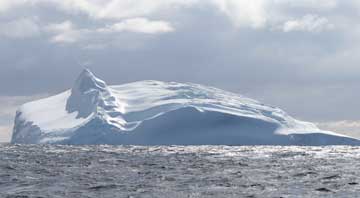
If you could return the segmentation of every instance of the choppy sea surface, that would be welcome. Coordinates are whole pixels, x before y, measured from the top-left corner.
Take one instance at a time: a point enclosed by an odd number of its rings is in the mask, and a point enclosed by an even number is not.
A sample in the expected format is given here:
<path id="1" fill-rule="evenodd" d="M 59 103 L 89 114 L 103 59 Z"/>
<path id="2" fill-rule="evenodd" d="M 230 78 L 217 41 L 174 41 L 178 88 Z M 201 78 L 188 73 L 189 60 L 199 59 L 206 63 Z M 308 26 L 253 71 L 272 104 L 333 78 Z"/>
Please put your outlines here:
<path id="1" fill-rule="evenodd" d="M 249 146 L 234 147 L 230 146 L 104 146 L 20 145 L 0 144 L 0 197 L 75 197 L 151 197 L 360 197 L 360 147 L 337 146 L 333 147 L 309 147 Z"/>

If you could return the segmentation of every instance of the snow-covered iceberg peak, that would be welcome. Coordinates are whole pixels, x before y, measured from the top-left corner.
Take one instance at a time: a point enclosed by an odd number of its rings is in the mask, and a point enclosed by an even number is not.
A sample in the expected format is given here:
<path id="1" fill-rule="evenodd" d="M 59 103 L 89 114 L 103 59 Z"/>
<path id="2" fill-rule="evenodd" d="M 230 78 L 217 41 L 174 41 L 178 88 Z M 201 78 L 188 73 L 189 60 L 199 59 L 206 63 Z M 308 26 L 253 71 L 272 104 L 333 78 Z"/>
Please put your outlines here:
<path id="1" fill-rule="evenodd" d="M 71 94 L 67 101 L 66 106 L 66 110 L 70 113 L 77 112 L 77 118 L 85 118 L 92 114 L 92 113 L 96 112 L 97 107 L 102 100 L 101 95 L 108 94 L 111 94 L 105 82 L 97 78 L 92 72 L 87 69 L 84 69 L 77 79 L 72 89 L 71 90 Z"/>
<path id="2" fill-rule="evenodd" d="M 66 107 L 66 111 L 70 113 L 77 112 L 77 118 L 84 118 L 88 117 L 92 114 L 101 114 L 105 111 L 114 111 L 118 112 L 119 117 L 121 113 L 121 105 L 113 95 L 108 87 L 105 82 L 95 76 L 90 70 L 84 69 L 79 76 L 75 82 L 74 86 L 71 90 L 71 95 L 67 100 Z"/>
<path id="3" fill-rule="evenodd" d="M 96 90 L 103 91 L 107 89 L 107 87 L 106 83 L 102 80 L 98 78 L 88 69 L 84 69 L 78 77 L 72 89 L 72 93 L 77 92 L 85 93 L 92 90 Z"/>
<path id="4" fill-rule="evenodd" d="M 115 97 L 111 90 L 104 81 L 98 78 L 88 69 L 84 69 L 77 79 L 71 91 L 71 96 L 67 99 L 66 108 L 67 112 L 72 113 L 77 111 L 77 118 L 85 118 L 92 117 L 113 127 L 117 128 L 121 130 L 125 130 L 131 125 L 128 125 L 123 117 L 124 109 L 125 104 Z"/>

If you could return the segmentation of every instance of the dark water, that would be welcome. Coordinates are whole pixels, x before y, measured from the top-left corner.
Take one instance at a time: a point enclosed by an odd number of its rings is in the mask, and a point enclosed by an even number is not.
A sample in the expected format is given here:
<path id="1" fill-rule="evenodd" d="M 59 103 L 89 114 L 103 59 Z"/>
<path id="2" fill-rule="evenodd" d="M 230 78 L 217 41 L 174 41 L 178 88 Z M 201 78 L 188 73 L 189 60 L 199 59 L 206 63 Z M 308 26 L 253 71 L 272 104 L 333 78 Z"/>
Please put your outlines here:
<path id="1" fill-rule="evenodd" d="M 210 146 L 190 147 L 167 147 L 109 146 L 68 146 L 14 145 L 2 144 L 0 148 L 0 197 L 167 197 L 360 197 L 360 147 L 273 147 L 269 146 L 241 147 Z"/>

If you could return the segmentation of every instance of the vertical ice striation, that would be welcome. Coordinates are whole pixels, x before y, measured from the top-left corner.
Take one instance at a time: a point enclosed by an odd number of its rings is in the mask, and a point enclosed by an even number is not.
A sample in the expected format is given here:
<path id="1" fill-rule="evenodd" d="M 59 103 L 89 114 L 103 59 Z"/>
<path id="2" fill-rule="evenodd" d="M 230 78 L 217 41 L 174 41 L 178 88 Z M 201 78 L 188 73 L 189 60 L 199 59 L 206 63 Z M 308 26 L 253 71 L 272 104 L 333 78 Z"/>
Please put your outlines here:
<path id="1" fill-rule="evenodd" d="M 102 92 L 109 92 L 109 91 L 105 82 L 95 77 L 93 73 L 91 73 L 88 69 L 84 69 L 80 75 L 77 79 L 72 89 L 71 90 L 71 94 L 67 101 L 66 106 L 66 110 L 70 113 L 77 112 L 77 118 L 85 118 L 96 111 Z"/>
<path id="2" fill-rule="evenodd" d="M 123 117 L 123 104 L 118 101 L 116 97 L 114 97 L 111 90 L 105 82 L 95 76 L 92 72 L 87 69 L 84 69 L 76 81 L 71 91 L 71 94 L 67 101 L 66 110 L 70 113 L 77 112 L 77 118 L 86 118 L 92 115 L 97 119 L 99 119 L 108 124 L 113 126 L 117 128 L 123 129 L 126 122 Z"/>

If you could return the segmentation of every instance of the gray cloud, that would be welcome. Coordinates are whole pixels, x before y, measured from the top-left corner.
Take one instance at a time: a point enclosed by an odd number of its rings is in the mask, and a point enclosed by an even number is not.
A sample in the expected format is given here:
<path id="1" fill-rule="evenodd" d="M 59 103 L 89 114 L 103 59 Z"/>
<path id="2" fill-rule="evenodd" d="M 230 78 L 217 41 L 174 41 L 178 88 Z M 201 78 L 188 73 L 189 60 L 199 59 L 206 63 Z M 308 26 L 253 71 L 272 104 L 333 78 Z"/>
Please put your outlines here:
<path id="1" fill-rule="evenodd" d="M 26 38 L 30 37 L 39 36 L 40 33 L 40 29 L 37 23 L 32 20 L 24 18 L 21 18 L 16 20 L 7 22 L 2 24 L 0 24 L 0 36 L 17 39 L 18 38 Z"/>
<path id="2" fill-rule="evenodd" d="M 325 130 L 336 131 L 337 131 L 340 133 L 342 133 L 353 137 L 360 138 L 360 121 L 358 120 L 343 120 L 339 121 L 327 122 L 317 123 L 317 125 L 321 128 Z"/>
<path id="3" fill-rule="evenodd" d="M 301 19 L 299 19 L 286 21 L 283 26 L 283 31 L 285 32 L 298 31 L 320 32 L 326 30 L 333 29 L 334 25 L 330 23 L 328 19 L 323 17 L 319 17 L 315 15 L 309 15 L 311 14 L 303 16 Z"/>

